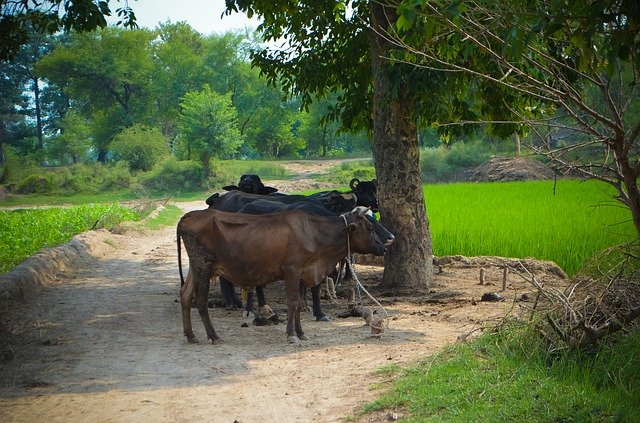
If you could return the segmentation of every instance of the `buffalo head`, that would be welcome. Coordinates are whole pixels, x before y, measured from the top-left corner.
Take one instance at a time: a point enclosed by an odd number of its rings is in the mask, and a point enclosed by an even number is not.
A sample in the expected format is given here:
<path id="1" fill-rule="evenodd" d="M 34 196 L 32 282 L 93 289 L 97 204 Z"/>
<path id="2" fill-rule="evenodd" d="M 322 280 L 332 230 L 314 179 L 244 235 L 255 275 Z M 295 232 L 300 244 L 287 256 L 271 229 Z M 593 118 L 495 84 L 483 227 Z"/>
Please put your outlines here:
<path id="1" fill-rule="evenodd" d="M 240 177 L 240 180 L 237 186 L 233 185 L 225 186 L 222 188 L 227 191 L 231 191 L 238 190 L 247 193 L 255 194 L 266 195 L 277 192 L 278 189 L 264 185 L 261 180 L 259 176 L 254 174 L 245 174 Z"/>
<path id="2" fill-rule="evenodd" d="M 353 193 L 357 196 L 358 202 L 358 206 L 370 207 L 373 212 L 378 212 L 377 189 L 376 185 L 378 181 L 375 179 L 371 181 L 361 181 L 357 178 L 353 178 L 350 182 L 350 187 Z"/>

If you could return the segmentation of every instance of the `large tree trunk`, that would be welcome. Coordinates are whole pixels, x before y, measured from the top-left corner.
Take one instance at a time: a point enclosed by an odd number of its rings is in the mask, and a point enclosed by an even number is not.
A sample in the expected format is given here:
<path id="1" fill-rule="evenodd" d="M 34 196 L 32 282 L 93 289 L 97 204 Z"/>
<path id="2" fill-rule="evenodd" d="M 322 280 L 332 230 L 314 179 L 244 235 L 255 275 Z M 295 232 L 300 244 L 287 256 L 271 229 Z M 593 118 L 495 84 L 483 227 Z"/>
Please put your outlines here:
<path id="1" fill-rule="evenodd" d="M 40 95 L 40 90 L 38 78 L 32 75 L 33 88 L 34 92 L 34 97 L 36 120 L 36 133 L 38 141 L 38 148 L 43 151 L 44 148 L 42 118 Z"/>
<path id="2" fill-rule="evenodd" d="M 101 163 L 106 163 L 107 159 L 108 150 L 103 148 L 99 148 L 98 150 L 97 161 Z"/>
<path id="3" fill-rule="evenodd" d="M 430 286 L 433 273 L 432 258 L 432 246 L 422 186 L 422 181 L 419 165 L 419 149 L 416 124 L 413 112 L 413 101 L 405 83 L 394 84 L 387 71 L 388 63 L 383 57 L 388 57 L 390 45 L 378 35 L 380 28 L 388 28 L 389 20 L 394 20 L 395 12 L 394 7 L 384 8 L 378 1 L 371 1 L 371 48 L 374 85 L 373 110 L 374 132 L 373 153 L 378 182 L 378 193 L 382 223 L 397 237 L 385 257 L 384 286 L 397 292 L 406 292 L 418 287 L 424 288 Z"/>

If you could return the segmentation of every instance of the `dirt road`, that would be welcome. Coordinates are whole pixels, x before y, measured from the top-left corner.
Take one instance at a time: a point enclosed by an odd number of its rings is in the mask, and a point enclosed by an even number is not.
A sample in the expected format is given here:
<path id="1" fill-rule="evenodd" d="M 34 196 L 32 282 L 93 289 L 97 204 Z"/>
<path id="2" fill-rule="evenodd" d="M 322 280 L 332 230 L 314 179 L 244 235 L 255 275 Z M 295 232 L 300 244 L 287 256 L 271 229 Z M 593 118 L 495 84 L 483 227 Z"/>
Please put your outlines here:
<path id="1" fill-rule="evenodd" d="M 189 345 L 182 334 L 174 227 L 157 231 L 131 232 L 121 235 L 99 232 L 87 235 L 96 250 L 96 259 L 79 264 L 79 269 L 58 275 L 60 280 L 18 310 L 20 316 L 14 329 L 19 342 L 13 347 L 13 359 L 0 364 L 0 422 L 126 422 L 137 421 L 170 422 L 338 422 L 378 395 L 384 377 L 375 371 L 386 365 L 403 366 L 432 354 L 461 335 L 515 307 L 511 300 L 530 289 L 520 278 L 512 277 L 503 303 L 478 302 L 482 293 L 499 289 L 502 274 L 499 268 L 485 264 L 487 285 L 478 286 L 478 268 L 461 262 L 446 268 L 437 276 L 432 290 L 410 298 L 380 297 L 390 315 L 389 327 L 380 339 L 371 338 L 362 318 L 337 318 L 335 314 L 346 309 L 346 300 L 323 306 L 335 318 L 329 323 L 314 322 L 309 312 L 303 314 L 303 324 L 310 339 L 299 348 L 286 344 L 285 325 L 255 326 L 237 310 L 211 309 L 213 323 L 224 342 L 211 346 L 195 311 L 192 315 L 195 332 L 201 344 Z M 355 267 L 364 285 L 373 287 L 381 278 L 382 268 L 362 265 Z M 269 286 L 267 297 L 274 308 L 283 310 L 281 282 Z M 185 210 L 201 208 L 201 203 L 180 204 Z M 556 279 L 547 273 L 539 275 L 543 281 L 552 282 Z"/>

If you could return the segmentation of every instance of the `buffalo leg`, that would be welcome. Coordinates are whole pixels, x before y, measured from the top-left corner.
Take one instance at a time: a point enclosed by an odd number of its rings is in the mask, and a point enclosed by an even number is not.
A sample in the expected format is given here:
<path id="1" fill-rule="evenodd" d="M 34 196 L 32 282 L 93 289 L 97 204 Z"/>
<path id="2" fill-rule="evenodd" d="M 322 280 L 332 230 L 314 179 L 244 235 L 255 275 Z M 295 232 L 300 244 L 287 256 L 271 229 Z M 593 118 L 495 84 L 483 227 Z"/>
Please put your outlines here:
<path id="1" fill-rule="evenodd" d="M 239 308 L 243 308 L 242 302 L 236 293 L 234 285 L 231 282 L 224 278 L 220 277 L 220 288 L 223 300 L 224 306 L 228 308 L 232 308 L 234 307 Z"/>
<path id="2" fill-rule="evenodd" d="M 201 269 L 194 270 L 196 285 L 196 305 L 201 319 L 205 327 L 208 339 L 211 339 L 212 343 L 220 339 L 216 333 L 211 322 L 207 306 L 210 283 L 210 279 L 212 275 L 212 268 L 211 264 L 208 264 Z"/>
<path id="3" fill-rule="evenodd" d="M 262 307 L 266 305 L 265 289 L 265 285 L 259 285 L 255 287 L 256 296 L 257 294 L 258 307 Z"/>
<path id="4" fill-rule="evenodd" d="M 190 313 L 191 309 L 196 293 L 196 289 L 194 281 L 194 276 L 190 268 L 184 285 L 182 285 L 180 293 L 184 335 L 186 336 L 189 343 L 196 343 L 198 342 L 193 332 Z"/>
<path id="5" fill-rule="evenodd" d="M 272 309 L 268 306 L 266 302 L 265 291 L 265 285 L 260 285 L 255 287 L 256 294 L 258 303 L 258 315 L 268 319 L 272 318 L 275 314 Z"/>
<path id="6" fill-rule="evenodd" d="M 322 310 L 321 306 L 320 295 L 321 285 L 319 284 L 311 288 L 312 300 L 312 304 L 313 314 L 317 321 L 321 321 L 326 322 L 331 320 Z"/>
<path id="7" fill-rule="evenodd" d="M 336 293 L 334 280 L 333 278 L 328 276 L 325 279 L 326 282 L 328 295 L 331 301 L 335 304 L 337 299 L 337 293 Z"/>
<path id="8" fill-rule="evenodd" d="M 301 302 L 296 311 L 295 320 L 295 327 L 297 335 L 300 340 L 309 340 L 308 336 L 305 335 L 301 325 L 301 315 L 300 317 L 301 309 Z M 299 298 L 302 298 L 303 293 L 306 292 L 306 287 L 300 282 L 299 289 Z"/>
<path id="9" fill-rule="evenodd" d="M 287 308 L 287 339 L 289 343 L 300 345 L 299 333 L 296 330 L 301 329 L 300 318 L 300 309 L 301 305 L 300 292 L 301 286 L 299 276 L 298 274 L 294 277 L 289 277 L 285 279 L 285 285 Z"/>
<path id="10" fill-rule="evenodd" d="M 250 316 L 253 310 L 253 298 L 254 294 L 253 290 L 249 289 L 245 291 L 244 287 L 242 291 L 243 296 L 245 315 L 246 317 Z M 246 299 L 245 296 L 245 292 L 246 292 Z"/>

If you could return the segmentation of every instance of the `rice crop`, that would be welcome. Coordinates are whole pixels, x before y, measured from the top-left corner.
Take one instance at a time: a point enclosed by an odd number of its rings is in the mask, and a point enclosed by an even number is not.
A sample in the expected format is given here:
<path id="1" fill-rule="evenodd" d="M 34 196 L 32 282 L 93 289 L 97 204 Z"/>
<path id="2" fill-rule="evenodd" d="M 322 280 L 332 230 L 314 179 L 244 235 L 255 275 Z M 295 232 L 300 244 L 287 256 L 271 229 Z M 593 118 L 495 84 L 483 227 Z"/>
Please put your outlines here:
<path id="1" fill-rule="evenodd" d="M 519 258 L 532 257 L 554 261 L 569 274 L 574 274 L 595 252 L 610 246 L 633 240 L 637 237 L 629 211 L 611 197 L 613 190 L 606 184 L 596 181 L 558 180 L 554 190 L 554 181 L 546 181 L 486 183 L 464 183 L 425 185 L 424 189 L 435 255 L 493 255 Z"/>
<path id="2" fill-rule="evenodd" d="M 127 220 L 139 220 L 141 216 L 133 209 L 116 204 L 88 204 L 65 208 L 25 209 L 8 211 L 4 210 L 0 211 L 0 272 L 8 271 L 23 260 L 43 248 L 56 246 L 70 240 L 73 236 L 86 230 L 111 227 L 120 222 Z"/>

